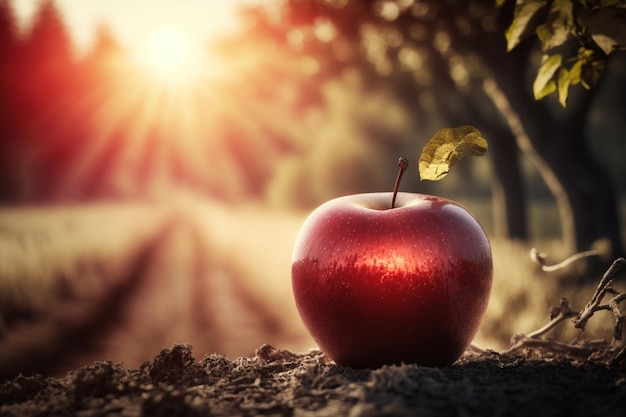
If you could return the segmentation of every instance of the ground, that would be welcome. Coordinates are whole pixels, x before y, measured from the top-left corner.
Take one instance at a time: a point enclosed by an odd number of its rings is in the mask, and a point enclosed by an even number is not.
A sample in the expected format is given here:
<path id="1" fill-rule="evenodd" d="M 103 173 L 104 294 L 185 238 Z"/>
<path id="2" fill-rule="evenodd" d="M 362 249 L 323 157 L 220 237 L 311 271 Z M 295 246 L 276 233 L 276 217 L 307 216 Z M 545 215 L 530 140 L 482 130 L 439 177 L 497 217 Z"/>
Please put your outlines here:
<path id="1" fill-rule="evenodd" d="M 414 416 L 478 415 L 527 416 L 622 416 L 626 403 L 626 372 L 623 368 L 596 362 L 578 362 L 566 356 L 536 357 L 532 354 L 502 355 L 491 351 L 478 355 L 468 355 L 449 367 L 431 368 L 414 365 L 387 366 L 373 370 L 358 370 L 336 366 L 318 350 L 298 355 L 265 345 L 259 348 L 255 356 L 232 361 L 220 355 L 208 355 L 199 361 L 193 359 L 191 345 L 176 345 L 169 349 L 165 349 L 150 362 L 134 370 L 111 362 L 98 362 L 57 379 L 40 376 L 21 376 L 0 385 L 0 416 L 68 416 L 143 415 L 166 416 L 226 416 L 249 415 L 298 416 Z"/>

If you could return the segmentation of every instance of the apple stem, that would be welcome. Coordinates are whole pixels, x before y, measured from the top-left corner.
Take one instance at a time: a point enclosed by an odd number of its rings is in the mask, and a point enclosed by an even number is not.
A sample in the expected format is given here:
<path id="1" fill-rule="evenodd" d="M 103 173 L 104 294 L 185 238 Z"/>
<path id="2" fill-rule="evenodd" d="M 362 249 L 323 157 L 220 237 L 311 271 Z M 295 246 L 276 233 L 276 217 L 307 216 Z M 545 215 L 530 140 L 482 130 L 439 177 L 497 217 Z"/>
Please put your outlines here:
<path id="1" fill-rule="evenodd" d="M 391 208 L 392 210 L 395 206 L 396 199 L 400 182 L 404 172 L 407 168 L 409 164 L 408 160 L 403 157 L 400 157 L 398 161 L 399 170 L 398 173 L 395 183 L 394 187 L 392 200 L 390 209 Z"/>

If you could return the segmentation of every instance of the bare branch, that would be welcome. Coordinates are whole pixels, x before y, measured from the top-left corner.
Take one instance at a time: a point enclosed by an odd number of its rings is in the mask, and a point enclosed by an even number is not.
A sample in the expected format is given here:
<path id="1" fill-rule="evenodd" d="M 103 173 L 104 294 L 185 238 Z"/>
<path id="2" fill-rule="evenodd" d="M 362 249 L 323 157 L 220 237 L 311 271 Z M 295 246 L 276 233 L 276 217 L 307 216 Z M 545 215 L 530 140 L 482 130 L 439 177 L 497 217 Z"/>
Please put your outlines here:
<path id="1" fill-rule="evenodd" d="M 526 349 L 533 348 L 539 348 L 548 351 L 564 353 L 579 357 L 587 358 L 593 354 L 596 351 L 597 347 L 592 345 L 582 345 L 568 344 L 549 339 L 537 338 L 531 338 L 522 334 L 514 336 L 512 345 L 502 353 L 503 355 L 518 354 Z"/>
<path id="2" fill-rule="evenodd" d="M 546 254 L 538 251 L 537 249 L 533 247 L 530 252 L 530 256 L 532 260 L 538 263 L 542 266 L 542 270 L 546 272 L 552 272 L 566 267 L 572 263 L 578 260 L 588 257 L 595 256 L 601 256 L 605 252 L 601 249 L 593 249 L 577 253 L 556 264 L 552 265 L 548 265 L 545 258 Z"/>
<path id="3" fill-rule="evenodd" d="M 574 327 L 584 329 L 587 322 L 596 311 L 603 310 L 612 310 L 616 318 L 616 335 L 618 331 L 617 327 L 619 326 L 619 332 L 620 338 L 617 340 L 621 340 L 621 331 L 622 313 L 617 304 L 624 299 L 619 292 L 612 287 L 613 279 L 622 266 L 626 265 L 626 258 L 618 258 L 604 274 L 596 290 L 587 304 L 574 321 Z M 614 304 L 615 306 L 613 309 L 610 304 L 600 305 L 601 301 L 607 293 L 616 295 Z"/>
<path id="4" fill-rule="evenodd" d="M 608 304 L 615 317 L 615 323 L 614 340 L 622 340 L 622 335 L 623 321 L 624 317 L 622 312 L 618 304 L 626 298 L 626 293 L 624 294 L 620 294 L 610 300 Z"/>
<path id="5" fill-rule="evenodd" d="M 622 340 L 624 315 L 620 308 L 620 303 L 626 299 L 626 293 L 621 293 L 613 287 L 613 279 L 622 266 L 626 265 L 626 258 L 618 258 L 604 274 L 586 306 L 580 312 L 572 309 L 567 298 L 562 298 L 559 306 L 554 308 L 551 313 L 550 320 L 546 325 L 528 334 L 520 334 L 513 337 L 511 345 L 503 354 L 517 353 L 524 349 L 531 348 L 542 348 L 588 358 L 609 358 L 611 364 L 616 364 L 622 361 L 626 356 L 626 346 L 619 349 L 614 347 L 615 342 Z M 609 346 L 606 341 L 602 348 L 585 344 L 567 344 L 542 338 L 558 325 L 567 319 L 574 317 L 573 323 L 576 328 L 584 329 L 588 321 L 594 313 L 603 310 L 612 311 L 615 319 L 614 338 Z M 563 267 L 577 259 L 584 257 L 578 254 L 556 265 L 546 266 L 545 255 L 532 248 L 531 257 L 544 266 L 556 270 L 557 265 Z M 602 304 L 603 299 L 608 293 L 614 296 L 606 304 Z"/>
<path id="6" fill-rule="evenodd" d="M 575 311 L 570 308 L 568 298 L 562 298 L 561 301 L 560 306 L 556 308 L 552 311 L 551 317 L 551 321 L 541 328 L 530 333 L 526 336 L 529 338 L 538 338 L 542 336 L 547 333 L 555 327 L 561 322 L 567 319 L 572 317 L 576 317 L 579 313 L 578 311 Z"/>
<path id="7" fill-rule="evenodd" d="M 618 364 L 626 358 L 626 347 L 622 347 L 619 351 L 614 357 L 611 362 L 611 365 L 616 365 Z"/>

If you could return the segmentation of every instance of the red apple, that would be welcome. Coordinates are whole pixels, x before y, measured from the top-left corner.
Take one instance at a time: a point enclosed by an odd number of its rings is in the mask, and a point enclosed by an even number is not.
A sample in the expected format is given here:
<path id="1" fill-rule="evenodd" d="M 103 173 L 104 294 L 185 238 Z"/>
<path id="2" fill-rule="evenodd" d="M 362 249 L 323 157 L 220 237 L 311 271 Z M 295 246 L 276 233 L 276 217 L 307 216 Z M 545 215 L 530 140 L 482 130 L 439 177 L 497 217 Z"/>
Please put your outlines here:
<path id="1" fill-rule="evenodd" d="M 324 203 L 311 214 L 301 228 L 293 250 L 292 279 L 293 291 L 298 310 L 304 323 L 321 349 L 339 365 L 361 368 L 372 368 L 387 364 L 412 363 L 431 366 L 450 364 L 459 358 L 472 341 L 487 307 L 492 281 L 492 257 L 489 241 L 479 222 L 461 205 L 442 198 L 420 194 L 398 193 L 394 208 L 389 208 L 393 193 L 372 193 L 341 197 Z"/>

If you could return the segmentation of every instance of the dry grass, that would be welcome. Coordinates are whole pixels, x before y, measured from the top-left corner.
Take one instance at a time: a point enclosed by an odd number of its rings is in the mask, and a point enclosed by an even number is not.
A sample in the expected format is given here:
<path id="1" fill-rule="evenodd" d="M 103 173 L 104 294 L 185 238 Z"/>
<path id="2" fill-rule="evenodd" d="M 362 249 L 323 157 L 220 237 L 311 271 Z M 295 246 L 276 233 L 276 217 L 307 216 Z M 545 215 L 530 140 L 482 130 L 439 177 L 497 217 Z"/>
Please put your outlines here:
<path id="1" fill-rule="evenodd" d="M 103 285 L 93 278 L 101 274 L 101 270 L 126 257 L 138 241 L 145 240 L 163 220 L 165 212 L 145 205 L 90 205 L 38 208 L 33 207 L 2 209 L 0 213 L 0 336 L 7 315 L 45 311 L 58 296 L 78 295 L 82 291 L 95 292 Z"/>

